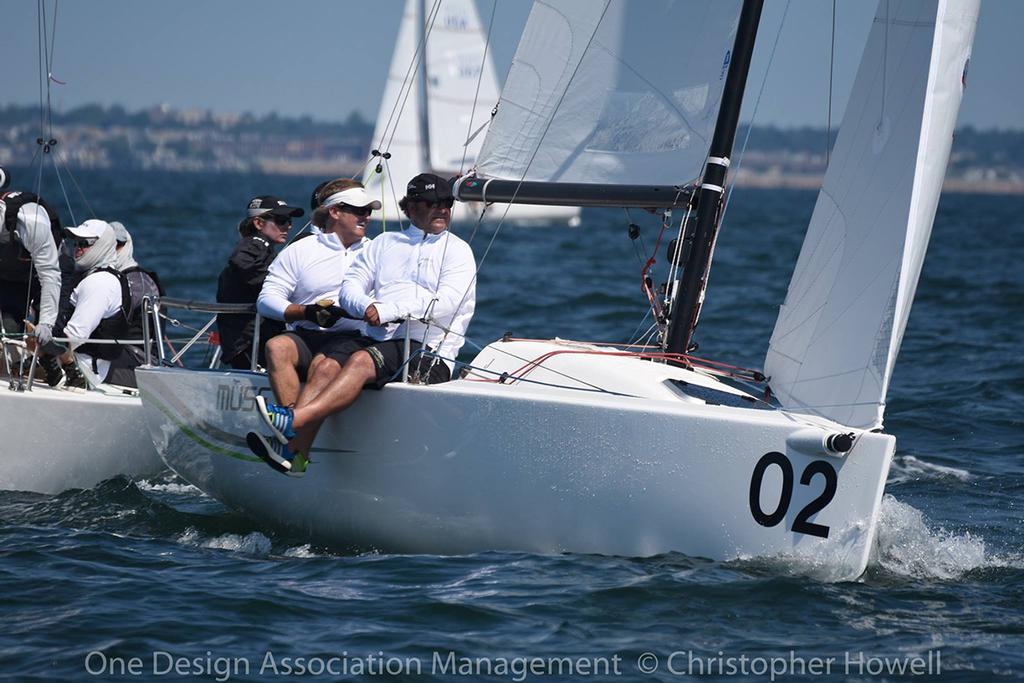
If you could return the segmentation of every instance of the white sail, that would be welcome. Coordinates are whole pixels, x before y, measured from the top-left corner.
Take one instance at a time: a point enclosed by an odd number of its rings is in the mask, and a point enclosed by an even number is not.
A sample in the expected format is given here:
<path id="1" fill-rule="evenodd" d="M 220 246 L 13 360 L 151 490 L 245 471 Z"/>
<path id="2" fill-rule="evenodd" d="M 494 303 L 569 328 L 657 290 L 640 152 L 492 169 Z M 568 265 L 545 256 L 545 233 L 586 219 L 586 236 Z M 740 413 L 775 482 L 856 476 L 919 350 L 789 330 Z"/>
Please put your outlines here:
<path id="1" fill-rule="evenodd" d="M 563 0 L 557 3 L 538 0 L 532 9 L 478 163 L 478 174 L 488 177 L 560 182 L 643 184 L 679 184 L 699 177 L 716 119 L 738 20 L 739 0 L 632 2 L 621 0 Z"/>
<path id="2" fill-rule="evenodd" d="M 979 0 L 881 0 L 831 159 L 785 301 L 775 327 L 765 365 L 773 391 L 785 408 L 820 415 L 853 427 L 869 429 L 881 427 L 887 390 L 910 310 L 944 178 L 978 14 Z"/>
<path id="3" fill-rule="evenodd" d="M 472 0 L 442 0 L 436 15 L 427 44 L 426 90 L 428 97 L 429 155 L 430 167 L 444 175 L 454 175 L 474 165 L 484 137 L 482 133 L 467 143 L 472 134 L 489 121 L 491 111 L 497 102 L 499 93 L 495 71 L 489 50 L 485 61 L 486 34 Z"/>
<path id="4" fill-rule="evenodd" d="M 372 141 L 373 148 L 392 155 L 383 166 L 383 173 L 376 173 L 376 158 L 365 171 L 363 181 L 371 195 L 382 202 L 382 210 L 374 213 L 373 219 L 391 222 L 403 219 L 397 201 L 403 196 L 406 182 L 419 172 L 430 171 L 445 177 L 455 176 L 475 165 L 484 137 L 483 131 L 490 119 L 499 91 L 492 59 L 486 43 L 486 31 L 482 25 L 473 0 L 407 0 Z M 514 222 L 573 221 L 580 211 L 573 207 L 536 207 L 516 206 L 506 217 L 506 207 L 491 207 L 487 214 Z M 458 204 L 454 210 L 454 221 L 460 222 L 477 220 L 481 206 Z M 423 67 L 417 53 L 421 46 L 421 23 L 426 35 L 426 59 Z"/>

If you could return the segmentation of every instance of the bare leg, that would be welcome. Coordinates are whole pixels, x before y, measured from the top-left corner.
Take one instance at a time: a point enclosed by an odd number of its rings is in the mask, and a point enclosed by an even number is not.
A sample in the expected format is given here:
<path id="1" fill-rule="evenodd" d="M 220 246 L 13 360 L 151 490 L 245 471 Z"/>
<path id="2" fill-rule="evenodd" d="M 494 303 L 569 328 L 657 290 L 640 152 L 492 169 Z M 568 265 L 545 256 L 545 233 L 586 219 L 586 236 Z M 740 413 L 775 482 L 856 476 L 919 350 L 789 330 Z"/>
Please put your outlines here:
<path id="1" fill-rule="evenodd" d="M 299 397 L 300 383 L 297 368 L 299 361 L 299 351 L 293 339 L 285 334 L 271 338 L 268 342 L 265 349 L 268 365 L 268 378 L 277 400 L 278 405 L 289 406 L 295 405 Z"/>
<path id="2" fill-rule="evenodd" d="M 376 368 L 370 355 L 364 351 L 356 351 L 339 371 L 337 362 L 326 358 L 317 366 L 318 372 L 311 372 L 310 380 L 294 410 L 293 426 L 296 430 L 296 437 L 288 444 L 292 452 L 308 453 L 324 419 L 328 416 L 345 409 L 355 401 L 366 384 L 376 380 Z"/>

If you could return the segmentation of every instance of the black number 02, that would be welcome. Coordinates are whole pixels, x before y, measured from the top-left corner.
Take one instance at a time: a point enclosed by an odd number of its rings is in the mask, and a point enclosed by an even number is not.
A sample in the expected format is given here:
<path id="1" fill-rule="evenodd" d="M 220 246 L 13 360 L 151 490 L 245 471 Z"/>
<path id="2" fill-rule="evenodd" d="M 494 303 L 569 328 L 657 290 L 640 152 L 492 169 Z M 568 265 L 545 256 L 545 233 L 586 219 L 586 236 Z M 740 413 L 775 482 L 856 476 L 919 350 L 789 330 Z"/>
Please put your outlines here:
<path id="1" fill-rule="evenodd" d="M 794 482 L 794 471 L 790 460 L 781 452 L 769 452 L 760 458 L 754 468 L 751 479 L 749 494 L 749 507 L 755 521 L 762 526 L 771 527 L 778 525 L 786 517 L 792 497 Z M 829 526 L 808 522 L 809 518 L 826 507 L 833 499 L 837 490 L 838 477 L 834 467 L 826 461 L 818 460 L 809 463 L 801 475 L 800 484 L 806 486 L 810 484 L 815 475 L 820 474 L 825 478 L 825 486 L 820 495 L 810 502 L 796 515 L 792 528 L 792 532 L 827 538 L 830 530 Z M 761 508 L 760 497 L 764 474 L 772 464 L 780 469 L 783 478 L 779 502 L 775 509 L 768 514 Z"/>

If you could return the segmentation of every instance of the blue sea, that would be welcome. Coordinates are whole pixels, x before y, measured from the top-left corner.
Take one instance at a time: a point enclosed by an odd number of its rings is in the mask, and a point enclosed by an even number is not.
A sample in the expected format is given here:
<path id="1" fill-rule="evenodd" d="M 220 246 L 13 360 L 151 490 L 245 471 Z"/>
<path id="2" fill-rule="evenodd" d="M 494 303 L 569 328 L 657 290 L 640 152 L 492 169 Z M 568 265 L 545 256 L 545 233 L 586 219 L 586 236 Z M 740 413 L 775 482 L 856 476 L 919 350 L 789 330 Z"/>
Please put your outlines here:
<path id="1" fill-rule="evenodd" d="M 53 496 L 0 491 L 0 677 L 13 680 L 552 680 L 676 681 L 699 676 L 719 680 L 1024 680 L 1024 421 L 1024 198 L 946 194 L 940 202 L 930 249 L 889 395 L 885 430 L 897 436 L 897 451 L 883 501 L 876 554 L 858 581 L 829 583 L 778 561 L 717 562 L 676 553 L 644 558 L 492 552 L 463 556 L 353 554 L 263 528 L 168 473 L 149 481 L 114 480 Z M 469 351 L 510 331 L 518 336 L 623 341 L 646 329 L 639 272 L 658 239 L 658 224 L 647 214 L 594 210 L 579 228 L 483 226 L 472 236 L 478 260 L 492 244 L 482 267 Z M 303 206 L 320 178 L 83 171 L 63 178 L 77 222 L 94 216 L 123 222 L 134 235 L 138 262 L 158 271 L 172 296 L 213 299 L 217 275 L 237 237 L 236 226 L 250 197 L 270 193 Z M 760 367 L 816 195 L 812 191 L 738 190 L 733 197 L 720 238 L 698 339 L 701 355 L 748 367 Z M 61 203 L 59 187 L 51 175 L 43 193 Z M 38 448 L 45 453 L 47 425 L 38 424 Z M 627 237 L 631 220 L 642 227 L 638 241 Z M 468 239 L 473 224 L 454 228 Z"/>

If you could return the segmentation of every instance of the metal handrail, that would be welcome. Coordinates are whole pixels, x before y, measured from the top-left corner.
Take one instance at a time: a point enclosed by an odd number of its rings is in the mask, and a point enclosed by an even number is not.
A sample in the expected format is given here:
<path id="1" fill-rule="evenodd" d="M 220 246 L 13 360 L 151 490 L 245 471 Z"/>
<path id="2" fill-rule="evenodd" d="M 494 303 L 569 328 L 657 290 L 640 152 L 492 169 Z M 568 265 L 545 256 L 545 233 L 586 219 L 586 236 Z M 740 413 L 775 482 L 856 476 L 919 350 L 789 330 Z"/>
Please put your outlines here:
<path id="1" fill-rule="evenodd" d="M 206 313 L 255 314 L 255 326 L 251 352 L 251 371 L 257 371 L 258 350 L 260 341 L 261 317 L 257 312 L 255 304 L 241 303 L 223 303 L 165 297 L 155 298 L 145 297 L 143 301 L 144 309 L 144 334 L 149 333 L 151 324 L 157 339 L 162 339 L 161 322 L 161 312 L 163 308 L 185 310 Z M 216 314 L 168 361 L 174 364 L 205 334 L 216 321 Z M 163 365 L 168 363 L 164 352 L 163 345 L 159 343 L 157 347 L 158 355 L 158 364 Z M 153 365 L 150 351 L 151 345 L 146 343 L 146 365 Z M 211 366 L 219 360 L 218 354 Z"/>

